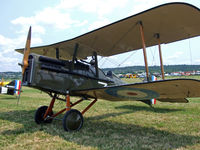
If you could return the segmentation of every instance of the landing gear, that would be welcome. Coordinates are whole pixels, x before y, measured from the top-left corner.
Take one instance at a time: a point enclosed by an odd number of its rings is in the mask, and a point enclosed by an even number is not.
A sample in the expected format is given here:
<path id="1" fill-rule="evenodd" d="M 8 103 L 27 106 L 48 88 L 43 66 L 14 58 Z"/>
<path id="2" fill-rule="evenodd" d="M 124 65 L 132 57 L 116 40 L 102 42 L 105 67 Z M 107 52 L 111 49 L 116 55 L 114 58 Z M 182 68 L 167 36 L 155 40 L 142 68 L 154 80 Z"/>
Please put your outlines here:
<path id="1" fill-rule="evenodd" d="M 77 131 L 81 129 L 83 125 L 83 115 L 90 107 L 94 105 L 94 103 L 98 100 L 96 99 L 95 99 L 81 112 L 75 109 L 70 109 L 74 106 L 83 101 L 83 99 L 81 99 L 73 103 L 70 102 L 70 98 L 69 91 L 66 96 L 66 107 L 58 112 L 54 114 L 53 113 L 53 109 L 54 103 L 56 99 L 60 99 L 55 94 L 52 99 L 49 106 L 42 106 L 38 108 L 35 114 L 35 121 L 37 124 L 46 123 L 51 123 L 53 119 L 54 118 L 60 114 L 66 111 L 66 112 L 63 118 L 63 127 L 65 131 Z"/>
<path id="2" fill-rule="evenodd" d="M 76 131 L 80 130 L 83 125 L 83 117 L 81 113 L 77 110 L 76 109 L 72 109 L 68 111 L 67 111 L 65 115 L 64 114 L 63 123 L 63 127 L 65 131 Z"/>
<path id="3" fill-rule="evenodd" d="M 52 118 L 48 118 L 44 119 L 43 116 L 44 116 L 46 111 L 47 111 L 48 107 L 49 106 L 42 106 L 38 108 L 35 114 L 35 121 L 37 124 L 46 123 L 51 123 L 53 119 Z M 53 111 L 51 111 L 50 113 L 49 111 L 48 117 L 52 116 L 53 115 Z"/>

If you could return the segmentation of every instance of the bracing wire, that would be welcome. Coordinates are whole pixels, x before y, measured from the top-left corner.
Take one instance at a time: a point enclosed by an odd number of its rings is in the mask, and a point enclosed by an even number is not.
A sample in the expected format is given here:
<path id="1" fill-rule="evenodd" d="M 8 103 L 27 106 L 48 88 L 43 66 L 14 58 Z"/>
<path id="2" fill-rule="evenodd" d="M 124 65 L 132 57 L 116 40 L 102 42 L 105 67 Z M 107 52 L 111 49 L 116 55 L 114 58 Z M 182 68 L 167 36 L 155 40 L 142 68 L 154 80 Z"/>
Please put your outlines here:
<path id="1" fill-rule="evenodd" d="M 105 61 L 102 62 L 104 63 L 101 63 L 100 67 L 101 67 L 105 64 L 106 60 L 107 59 L 100 59 Z M 102 58 L 103 58 L 103 57 L 102 56 Z"/>
<path id="2" fill-rule="evenodd" d="M 115 49 L 115 47 L 120 41 L 124 39 L 125 36 L 126 38 L 126 35 L 130 33 L 130 31 L 134 29 L 137 25 L 138 24 L 133 24 L 133 26 L 132 24 L 130 28 L 127 28 L 129 29 L 125 31 L 124 34 L 122 34 L 120 38 L 114 43 L 111 49 L 111 51 Z M 122 65 L 123 63 L 127 61 L 127 59 L 128 59 L 134 54 L 136 53 L 134 51 L 132 54 L 125 59 L 120 63 L 117 62 L 117 63 L 114 62 L 114 63 L 112 62 L 107 58 L 105 58 L 106 60 L 114 64 L 115 63 L 115 65 L 118 67 Z M 104 60 L 103 65 L 105 62 Z M 102 67 L 102 64 L 101 65 Z"/>
<path id="3" fill-rule="evenodd" d="M 101 56 L 101 57 L 98 61 L 100 62 L 103 58 L 103 56 Z"/>
<path id="4" fill-rule="evenodd" d="M 152 66 L 155 65 L 156 65 L 155 58 L 156 51 L 154 47 L 154 49 L 150 48 L 150 49 L 152 56 L 153 60 L 152 58 Z M 153 53 L 152 51 L 153 49 Z"/>
<path id="5" fill-rule="evenodd" d="M 112 59 L 111 61 L 111 58 L 105 58 L 106 60 L 115 65 L 118 66 L 118 65 L 119 64 Z"/>
<path id="6" fill-rule="evenodd" d="M 123 60 L 118 66 L 119 67 L 123 64 L 134 55 L 137 51 L 133 51 L 130 55 Z"/>
<path id="7" fill-rule="evenodd" d="M 131 58 L 137 51 L 133 51 L 133 52 L 120 62 L 120 63 L 113 60 L 110 59 L 112 58 L 104 57 L 104 61 L 100 66 L 102 67 L 105 63 L 107 61 L 111 63 L 117 67 L 119 67 L 124 64 L 127 60 Z"/>

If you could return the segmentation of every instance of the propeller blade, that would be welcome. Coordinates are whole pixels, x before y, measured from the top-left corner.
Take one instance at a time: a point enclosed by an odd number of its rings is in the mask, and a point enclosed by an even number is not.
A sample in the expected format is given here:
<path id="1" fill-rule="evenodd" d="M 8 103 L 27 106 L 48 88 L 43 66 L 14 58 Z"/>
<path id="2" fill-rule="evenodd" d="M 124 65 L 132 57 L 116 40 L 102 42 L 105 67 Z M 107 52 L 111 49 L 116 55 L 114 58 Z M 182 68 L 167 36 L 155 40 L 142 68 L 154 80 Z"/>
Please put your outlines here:
<path id="1" fill-rule="evenodd" d="M 19 103 L 20 97 L 22 90 L 22 85 L 24 73 L 26 69 L 28 66 L 28 59 L 30 52 L 31 38 L 31 26 L 30 26 L 27 38 L 26 44 L 24 50 L 24 54 L 22 63 L 21 67 L 22 65 L 22 72 L 21 85 L 19 89 L 19 93 L 18 97 L 17 106 Z"/>
<path id="2" fill-rule="evenodd" d="M 28 34 L 26 43 L 24 51 L 23 63 L 22 61 L 23 64 L 22 67 L 22 77 L 23 77 L 25 70 L 28 66 L 28 59 L 30 52 L 31 37 L 31 26 L 30 26 Z"/>

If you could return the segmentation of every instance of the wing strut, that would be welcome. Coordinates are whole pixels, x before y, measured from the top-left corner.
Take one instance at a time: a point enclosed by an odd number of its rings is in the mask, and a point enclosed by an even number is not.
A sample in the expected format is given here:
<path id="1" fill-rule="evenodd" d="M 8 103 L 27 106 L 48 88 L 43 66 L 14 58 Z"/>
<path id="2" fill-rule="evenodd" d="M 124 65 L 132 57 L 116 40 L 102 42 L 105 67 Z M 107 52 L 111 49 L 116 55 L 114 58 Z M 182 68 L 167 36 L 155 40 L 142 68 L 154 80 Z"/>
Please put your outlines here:
<path id="1" fill-rule="evenodd" d="M 158 33 L 156 33 L 155 36 L 157 38 L 158 42 L 159 55 L 160 59 L 160 63 L 161 69 L 162 77 L 163 81 L 165 79 L 164 74 L 164 68 L 163 63 L 162 54 L 160 42 L 160 34 Z"/>
<path id="2" fill-rule="evenodd" d="M 95 62 L 95 64 L 96 76 L 98 79 L 99 75 L 98 68 L 98 64 L 97 53 L 95 51 L 93 54 Z"/>
<path id="3" fill-rule="evenodd" d="M 144 33 L 142 21 L 139 21 L 138 24 L 139 24 L 141 37 L 143 49 L 144 62 L 145 62 L 146 76 L 148 82 L 149 80 L 149 72 L 147 58 L 146 50 L 146 46 L 144 38 Z"/>
<path id="4" fill-rule="evenodd" d="M 72 60 L 72 64 L 71 68 L 73 71 L 74 68 L 74 64 L 76 60 L 77 53 L 79 46 L 78 42 L 77 44 L 76 42 L 74 49 L 73 57 Z"/>
<path id="5" fill-rule="evenodd" d="M 56 48 L 56 58 L 59 59 L 59 48 Z"/>

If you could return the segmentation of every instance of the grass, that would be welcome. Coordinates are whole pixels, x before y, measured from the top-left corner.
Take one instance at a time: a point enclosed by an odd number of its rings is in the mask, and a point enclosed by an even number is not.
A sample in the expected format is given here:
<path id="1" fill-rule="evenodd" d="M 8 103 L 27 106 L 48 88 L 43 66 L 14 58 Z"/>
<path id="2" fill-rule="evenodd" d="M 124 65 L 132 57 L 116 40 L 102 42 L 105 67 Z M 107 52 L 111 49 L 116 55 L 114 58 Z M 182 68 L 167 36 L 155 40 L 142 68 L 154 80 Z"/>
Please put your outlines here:
<path id="1" fill-rule="evenodd" d="M 123 149 L 127 150 L 132 149 L 163 149 L 178 149 L 182 150 L 187 149 L 200 149 L 200 98 L 192 99 L 190 103 L 186 104 L 157 103 L 154 109 L 140 102 L 134 102 L 130 101 L 124 102 L 112 102 L 100 100 L 88 111 L 84 114 L 84 127 L 78 132 L 64 132 L 62 125 L 62 120 L 63 114 L 57 117 L 61 120 L 53 120 L 52 124 L 38 125 L 34 122 L 34 113 L 37 108 L 42 105 L 49 105 L 50 99 L 48 95 L 37 90 L 23 87 L 24 91 L 21 96 L 20 104 L 18 106 L 15 96 L 0 95 L 0 149 L 3 150 L 17 149 L 22 150 L 27 149 L 31 150 L 44 149 L 79 149 L 84 150 L 93 149 Z M 65 107 L 65 103 L 56 100 L 56 102 L 54 110 L 55 112 Z M 75 108 L 81 110 L 90 103 L 86 101 L 75 107 Z"/>

